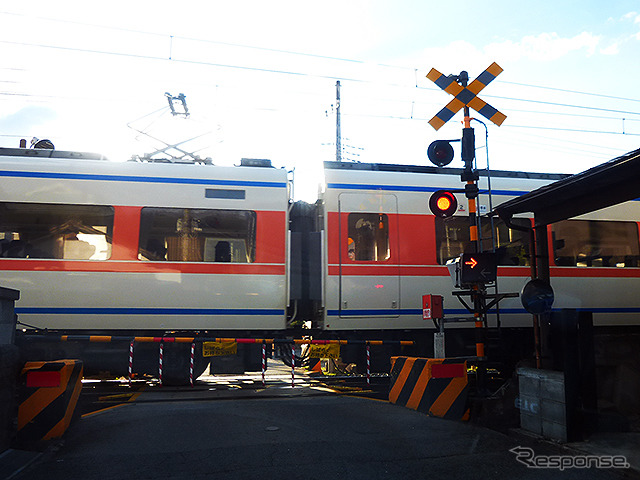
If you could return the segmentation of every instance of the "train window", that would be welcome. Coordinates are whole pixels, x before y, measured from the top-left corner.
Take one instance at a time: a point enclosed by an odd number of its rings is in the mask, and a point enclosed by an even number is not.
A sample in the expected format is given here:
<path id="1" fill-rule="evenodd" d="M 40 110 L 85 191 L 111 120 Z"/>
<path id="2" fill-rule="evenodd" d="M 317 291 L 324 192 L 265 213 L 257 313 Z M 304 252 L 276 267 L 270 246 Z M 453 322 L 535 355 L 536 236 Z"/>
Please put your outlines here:
<path id="1" fill-rule="evenodd" d="M 492 239 L 491 232 L 491 219 L 481 218 L 481 227 L 483 243 L 483 251 L 491 251 L 495 248 L 498 265 L 511 266 L 530 266 L 530 261 L 529 254 L 530 236 L 528 231 L 523 231 L 509 228 L 501 219 L 493 218 L 493 228 L 494 234 Z M 530 228 L 531 224 L 530 219 L 520 218 L 513 218 L 512 223 L 517 226 Z"/>
<path id="2" fill-rule="evenodd" d="M 113 207 L 104 206 L 22 203 L 2 203 L 0 207 L 0 256 L 11 258 L 33 258 L 87 260 L 105 260 L 111 257 L 111 247 L 114 211 Z"/>
<path id="3" fill-rule="evenodd" d="M 437 258 L 438 263 L 444 265 L 449 260 L 457 257 L 464 252 L 470 243 L 469 224 L 469 217 L 453 216 L 446 218 L 435 217 L 436 225 L 435 223 Z"/>
<path id="4" fill-rule="evenodd" d="M 552 225 L 553 247 L 556 265 L 563 266 L 596 267 L 639 267 L 640 250 L 637 224 L 634 222 L 614 221 L 566 220 Z"/>
<path id="5" fill-rule="evenodd" d="M 388 217 L 386 214 L 372 213 L 350 213 L 348 216 L 348 228 L 347 255 L 350 260 L 361 261 L 374 261 L 379 262 L 388 260 L 390 257 Z"/>
<path id="6" fill-rule="evenodd" d="M 494 219 L 494 241 L 491 237 L 491 222 L 484 218 L 481 220 L 483 244 L 483 251 L 491 251 L 495 245 L 498 265 L 529 265 L 529 233 L 508 228 L 506 224 L 500 219 Z M 469 217 L 453 216 L 446 218 L 435 218 L 435 223 L 437 258 L 439 264 L 446 264 L 448 260 L 456 258 L 463 253 L 469 251 L 470 242 L 469 223 Z M 514 219 L 515 224 L 529 227 L 530 223 L 528 219 Z"/>
<path id="7" fill-rule="evenodd" d="M 144 207 L 141 213 L 139 259 L 155 261 L 195 262 L 217 262 L 250 263 L 255 261 L 256 213 L 252 211 Z"/>

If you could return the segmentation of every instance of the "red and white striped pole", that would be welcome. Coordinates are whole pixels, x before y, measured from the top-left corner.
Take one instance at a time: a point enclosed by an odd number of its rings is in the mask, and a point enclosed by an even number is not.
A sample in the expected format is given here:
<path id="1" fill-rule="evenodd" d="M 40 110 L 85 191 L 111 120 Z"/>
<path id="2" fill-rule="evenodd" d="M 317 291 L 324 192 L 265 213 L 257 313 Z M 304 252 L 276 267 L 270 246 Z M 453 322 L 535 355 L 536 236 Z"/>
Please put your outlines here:
<path id="1" fill-rule="evenodd" d="M 194 387 L 194 364 L 195 346 L 195 342 L 191 342 L 190 359 L 190 383 L 191 387 Z"/>
<path id="2" fill-rule="evenodd" d="M 370 384 L 370 346 L 368 342 L 366 345 L 366 368 L 367 368 L 366 372 L 367 384 Z"/>
<path id="3" fill-rule="evenodd" d="M 129 347 L 129 365 L 128 369 L 129 385 L 131 385 L 133 376 L 133 362 L 134 344 L 134 340 L 131 340 Z"/>
<path id="4" fill-rule="evenodd" d="M 163 368 L 163 342 L 160 342 L 159 349 L 159 385 L 162 386 Z"/>
<path id="5" fill-rule="evenodd" d="M 295 343 L 293 343 L 292 346 L 292 356 L 291 361 L 292 365 L 292 369 L 291 373 L 292 377 L 292 388 L 295 388 Z"/>
<path id="6" fill-rule="evenodd" d="M 262 384 L 264 388 L 266 385 L 265 379 L 266 365 L 266 344 L 264 341 L 262 344 Z"/>

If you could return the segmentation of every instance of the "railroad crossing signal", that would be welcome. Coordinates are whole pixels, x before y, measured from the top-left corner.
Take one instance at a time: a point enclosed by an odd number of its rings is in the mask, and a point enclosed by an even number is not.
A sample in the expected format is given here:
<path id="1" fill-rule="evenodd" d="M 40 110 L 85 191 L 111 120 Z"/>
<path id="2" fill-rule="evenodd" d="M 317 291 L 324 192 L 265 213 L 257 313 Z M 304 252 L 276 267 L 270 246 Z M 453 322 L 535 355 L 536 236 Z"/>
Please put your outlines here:
<path id="1" fill-rule="evenodd" d="M 445 140 L 436 140 L 429 145 L 427 152 L 428 157 L 432 163 L 440 167 L 448 165 L 453 159 L 454 155 L 453 148 L 449 142 Z"/>
<path id="2" fill-rule="evenodd" d="M 431 80 L 442 89 L 455 97 L 439 112 L 428 122 L 436 131 L 440 128 L 458 112 L 462 108 L 466 106 L 470 107 L 497 125 L 500 126 L 506 118 L 506 116 L 476 96 L 481 90 L 498 76 L 503 70 L 498 64 L 494 62 L 468 86 L 462 86 L 458 84 L 455 77 L 443 75 L 433 67 L 426 77 Z"/>
<path id="3" fill-rule="evenodd" d="M 431 195 L 429 202 L 430 209 L 435 216 L 442 218 L 450 217 L 456 213 L 458 206 L 457 200 L 455 196 L 452 192 L 444 190 L 439 190 Z"/>

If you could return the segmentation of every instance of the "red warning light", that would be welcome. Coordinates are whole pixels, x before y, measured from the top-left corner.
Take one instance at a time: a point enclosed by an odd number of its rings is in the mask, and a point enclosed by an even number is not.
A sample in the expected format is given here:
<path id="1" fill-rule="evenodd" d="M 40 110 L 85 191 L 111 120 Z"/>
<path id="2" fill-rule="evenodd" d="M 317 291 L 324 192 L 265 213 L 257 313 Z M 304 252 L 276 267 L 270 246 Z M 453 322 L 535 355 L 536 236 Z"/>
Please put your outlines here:
<path id="1" fill-rule="evenodd" d="M 446 196 L 443 196 L 437 199 L 437 206 L 439 210 L 444 211 L 448 210 L 451 206 L 451 202 L 450 198 Z"/>
<path id="2" fill-rule="evenodd" d="M 452 216 L 457 211 L 458 205 L 456 197 L 452 192 L 444 190 L 439 190 L 432 194 L 429 201 L 429 207 L 433 214 L 439 217 L 444 218 Z"/>

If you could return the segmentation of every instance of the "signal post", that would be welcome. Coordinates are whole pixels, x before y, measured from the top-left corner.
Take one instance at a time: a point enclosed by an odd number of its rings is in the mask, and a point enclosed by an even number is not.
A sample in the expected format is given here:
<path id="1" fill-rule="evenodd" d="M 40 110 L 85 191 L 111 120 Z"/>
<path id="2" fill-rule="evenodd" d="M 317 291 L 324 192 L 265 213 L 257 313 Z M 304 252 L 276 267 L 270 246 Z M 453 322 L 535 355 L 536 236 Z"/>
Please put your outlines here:
<path id="1" fill-rule="evenodd" d="M 462 138 L 458 140 L 437 140 L 428 147 L 428 157 L 437 166 L 446 166 L 453 158 L 453 149 L 449 142 L 461 141 L 461 156 L 464 163 L 461 181 L 465 183 L 464 192 L 468 202 L 470 245 L 470 252 L 463 253 L 455 262 L 455 286 L 462 289 L 453 293 L 474 317 L 476 332 L 476 356 L 478 360 L 486 359 L 485 342 L 486 313 L 503 298 L 519 296 L 515 293 L 487 294 L 486 285 L 496 281 L 497 273 L 496 257 L 494 252 L 481 252 L 477 222 L 478 172 L 474 167 L 475 153 L 475 134 L 471 126 L 470 107 L 478 112 L 499 126 L 505 120 L 506 116 L 479 98 L 477 94 L 497 76 L 503 69 L 494 63 L 469 85 L 467 72 L 463 71 L 458 75 L 445 76 L 433 68 L 426 77 L 455 98 L 428 122 L 437 130 L 456 114 L 462 108 L 464 112 Z M 447 217 L 455 213 L 457 206 L 452 209 L 439 208 L 443 200 L 446 206 L 447 194 L 453 196 L 450 192 L 440 191 L 434 194 L 430 201 L 431 210 L 438 216 Z M 470 306 L 462 297 L 470 297 Z"/>

